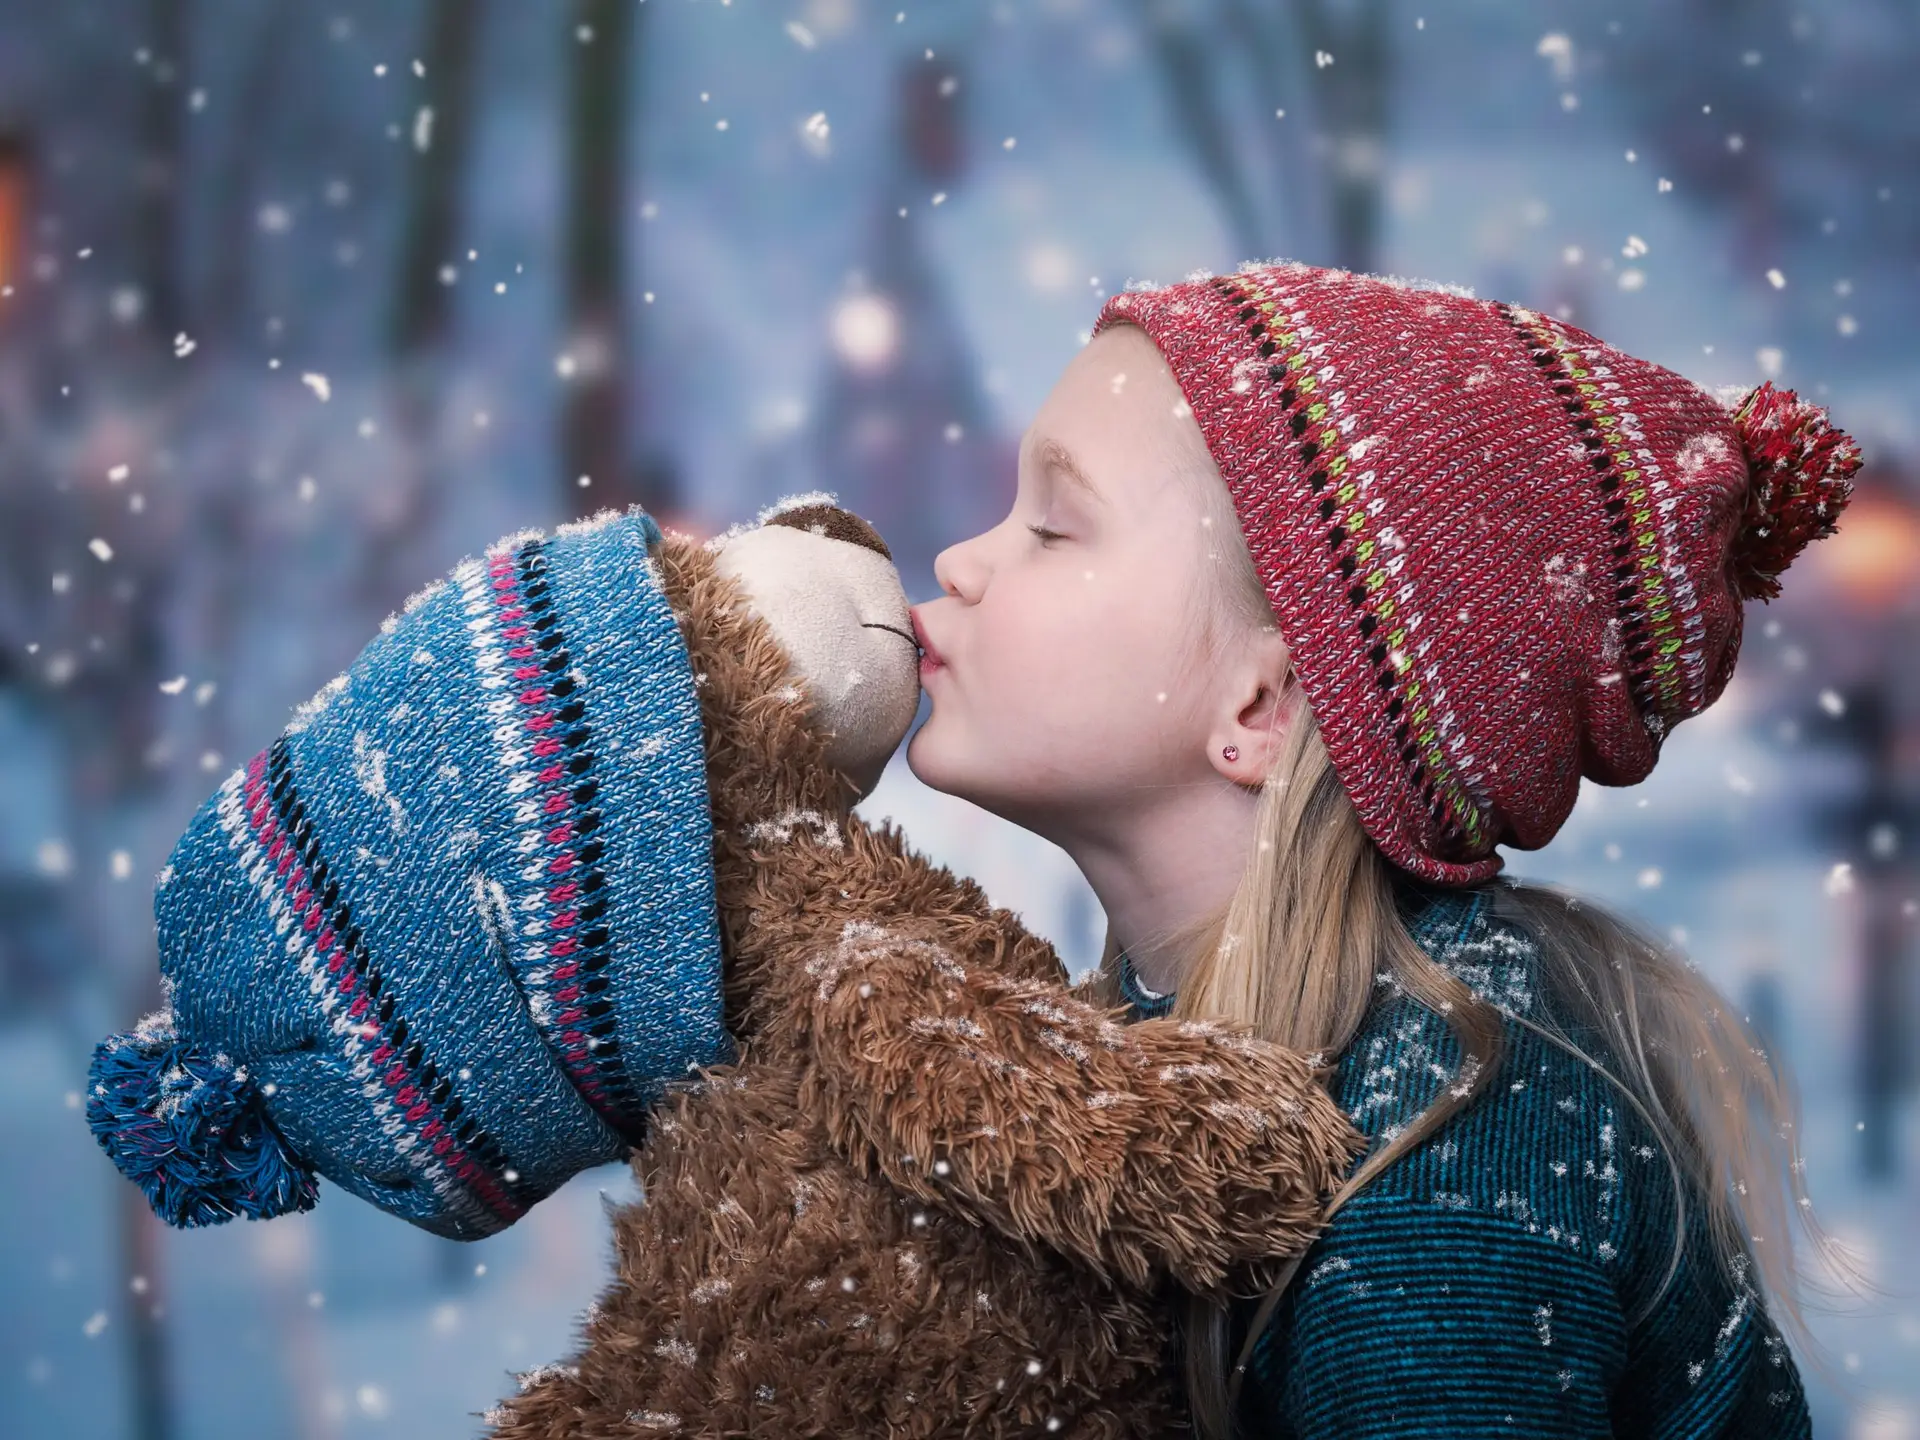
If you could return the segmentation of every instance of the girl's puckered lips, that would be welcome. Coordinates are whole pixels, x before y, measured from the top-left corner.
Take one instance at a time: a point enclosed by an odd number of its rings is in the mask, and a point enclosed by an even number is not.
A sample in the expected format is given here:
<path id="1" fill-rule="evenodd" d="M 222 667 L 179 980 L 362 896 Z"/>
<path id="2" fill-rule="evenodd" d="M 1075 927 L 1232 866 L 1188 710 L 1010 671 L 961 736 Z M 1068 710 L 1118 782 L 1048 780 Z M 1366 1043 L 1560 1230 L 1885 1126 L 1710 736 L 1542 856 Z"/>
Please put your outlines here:
<path id="1" fill-rule="evenodd" d="M 922 651 L 921 666 L 923 673 L 928 670 L 941 667 L 945 662 L 928 637 L 917 610 L 911 610 L 910 614 L 915 637 Z"/>

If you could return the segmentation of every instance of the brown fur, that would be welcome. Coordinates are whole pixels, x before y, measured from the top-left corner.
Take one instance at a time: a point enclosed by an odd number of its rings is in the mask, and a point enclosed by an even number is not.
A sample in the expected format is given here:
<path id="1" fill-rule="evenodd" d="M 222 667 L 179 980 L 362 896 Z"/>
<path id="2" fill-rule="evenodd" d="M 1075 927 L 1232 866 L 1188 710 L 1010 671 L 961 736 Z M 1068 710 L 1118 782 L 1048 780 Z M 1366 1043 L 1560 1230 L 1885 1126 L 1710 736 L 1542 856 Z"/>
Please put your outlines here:
<path id="1" fill-rule="evenodd" d="M 738 1064 L 705 1071 L 665 1099 L 633 1164 L 644 1198 L 614 1215 L 617 1276 L 588 1315 L 577 1359 L 522 1376 L 522 1392 L 488 1414 L 497 1440 L 641 1436 L 1162 1436 L 1186 1431 L 1171 1372 L 1167 1279 L 1224 1294 L 1257 1292 L 1310 1240 L 1316 1211 L 1364 1144 L 1301 1056 L 1251 1039 L 1243 1027 L 1155 1019 L 1127 1025 L 1069 992 L 1056 953 L 977 888 L 909 850 L 898 832 L 854 819 L 773 638 L 697 544 L 670 535 L 658 559 L 700 679 L 726 968 L 726 1021 L 743 1046 Z"/>

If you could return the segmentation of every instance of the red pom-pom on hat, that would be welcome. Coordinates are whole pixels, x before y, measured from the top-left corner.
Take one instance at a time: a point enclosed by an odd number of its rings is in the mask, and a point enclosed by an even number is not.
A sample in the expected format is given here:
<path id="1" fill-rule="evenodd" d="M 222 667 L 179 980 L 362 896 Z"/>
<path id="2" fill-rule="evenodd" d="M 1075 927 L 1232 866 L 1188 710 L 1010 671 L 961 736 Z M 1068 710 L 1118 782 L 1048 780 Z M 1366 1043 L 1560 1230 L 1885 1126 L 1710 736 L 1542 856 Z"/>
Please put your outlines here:
<path id="1" fill-rule="evenodd" d="M 1743 599 L 1771 600 L 1780 593 L 1778 577 L 1809 542 L 1834 533 L 1836 519 L 1852 496 L 1851 479 L 1864 461 L 1854 438 L 1831 425 L 1824 408 L 1800 400 L 1796 393 L 1762 382 L 1735 407 L 1732 417 L 1751 475 L 1744 516 L 1732 543 L 1731 562 L 1735 587 Z"/>

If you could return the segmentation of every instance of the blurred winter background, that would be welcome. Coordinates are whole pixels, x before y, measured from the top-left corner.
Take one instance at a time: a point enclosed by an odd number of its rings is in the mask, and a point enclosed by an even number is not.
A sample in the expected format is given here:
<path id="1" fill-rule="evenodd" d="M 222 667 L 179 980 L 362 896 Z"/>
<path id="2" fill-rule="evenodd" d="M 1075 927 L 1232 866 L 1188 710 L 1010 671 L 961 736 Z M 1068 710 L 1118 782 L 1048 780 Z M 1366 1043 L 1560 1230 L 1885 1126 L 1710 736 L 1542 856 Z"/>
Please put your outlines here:
<path id="1" fill-rule="evenodd" d="M 0 1430 L 14 1437 L 468 1436 L 517 1371 L 560 1358 L 608 1269 L 606 1202 L 634 1194 L 622 1166 L 584 1175 L 505 1236 L 470 1246 L 436 1240 L 335 1191 L 305 1217 L 166 1233 L 92 1143 L 79 1096 L 92 1041 L 155 1006 L 150 881 L 193 808 L 334 673 L 410 591 L 502 532 L 638 499 L 681 528 L 716 531 L 787 491 L 824 486 L 881 527 L 922 599 L 937 549 L 996 520 L 1011 497 L 1016 440 L 1110 291 L 1271 255 L 1440 279 L 1551 311 L 1713 386 L 1774 378 L 1826 402 L 1871 456 L 1839 536 L 1808 551 L 1773 606 L 1751 606 L 1744 661 L 1719 706 L 1679 730 L 1647 784 L 1586 793 L 1560 838 L 1510 869 L 1572 885 L 1669 929 L 1792 1064 L 1806 1105 L 1805 1151 L 1819 1213 L 1889 1293 L 1818 1322 L 1838 1383 L 1808 1373 L 1820 1436 L 1920 1438 L 1920 1047 L 1915 972 L 1919 513 L 1920 11 L 1908 0 L 883 0 L 0 0 L 0 1154 Z M 898 761 L 869 803 L 1058 941 L 1076 972 L 1097 958 L 1100 915 L 1062 854 L 917 784 Z"/>

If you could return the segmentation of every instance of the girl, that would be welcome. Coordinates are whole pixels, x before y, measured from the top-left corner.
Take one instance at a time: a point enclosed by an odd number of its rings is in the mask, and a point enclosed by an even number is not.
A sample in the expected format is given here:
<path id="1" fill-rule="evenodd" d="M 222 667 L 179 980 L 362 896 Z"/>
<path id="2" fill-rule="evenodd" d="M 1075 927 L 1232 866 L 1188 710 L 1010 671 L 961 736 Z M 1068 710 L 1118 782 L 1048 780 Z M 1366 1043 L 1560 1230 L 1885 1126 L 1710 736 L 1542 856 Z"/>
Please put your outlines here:
<path id="1" fill-rule="evenodd" d="M 1281 1291 L 1224 1309 L 1189 1296 L 1184 1325 L 1188 1400 L 1200 1434 L 1316 1437 L 1430 1434 L 1788 1436 L 1810 1432 L 1801 1380 L 1768 1308 L 1804 1335 L 1781 1180 L 1803 1204 L 1790 1088 L 1711 988 L 1642 929 L 1556 889 L 1502 878 L 1495 844 L 1540 849 L 1566 819 L 1582 781 L 1631 786 L 1651 771 L 1667 730 L 1715 701 L 1733 672 L 1745 598 L 1769 598 L 1797 550 L 1831 531 L 1861 457 L 1818 409 L 1763 384 L 1731 411 L 1690 382 L 1548 317 L 1453 290 L 1282 263 L 1112 296 L 1025 437 L 1012 514 L 936 560 L 943 596 L 915 609 L 931 712 L 907 752 L 916 775 L 1059 843 L 1082 869 L 1111 923 L 1096 995 L 1146 1014 L 1242 1019 L 1268 1039 L 1334 1059 L 1333 1090 L 1375 1144 L 1329 1203 L 1323 1234 Z"/>

